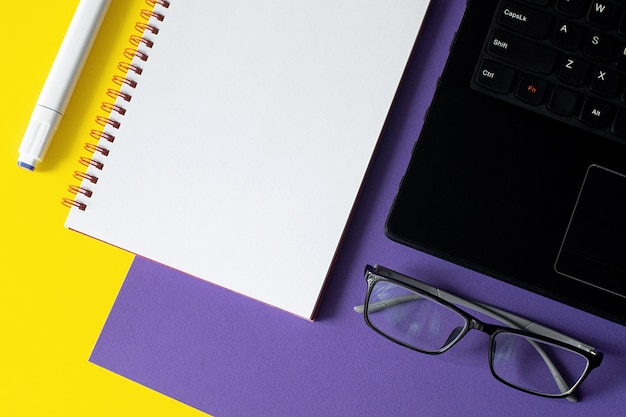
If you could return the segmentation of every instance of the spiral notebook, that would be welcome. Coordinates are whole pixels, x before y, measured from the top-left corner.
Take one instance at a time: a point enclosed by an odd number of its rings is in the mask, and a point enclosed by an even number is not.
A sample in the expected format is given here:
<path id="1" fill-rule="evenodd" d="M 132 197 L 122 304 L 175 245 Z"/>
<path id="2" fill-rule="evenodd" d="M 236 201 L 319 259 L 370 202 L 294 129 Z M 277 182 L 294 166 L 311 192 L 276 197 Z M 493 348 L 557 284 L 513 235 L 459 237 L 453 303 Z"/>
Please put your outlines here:
<path id="1" fill-rule="evenodd" d="M 322 0 L 313 2 L 302 0 L 173 0 L 149 2 L 137 25 L 108 93 L 112 100 L 95 119 L 104 128 L 90 132 L 94 140 L 85 147 L 92 152 L 81 159 L 86 169 L 75 173 L 78 183 L 69 187 L 76 195 L 63 201 L 70 207 L 66 227 L 291 313 L 312 320 L 384 122 L 427 9 L 428 0 Z"/>

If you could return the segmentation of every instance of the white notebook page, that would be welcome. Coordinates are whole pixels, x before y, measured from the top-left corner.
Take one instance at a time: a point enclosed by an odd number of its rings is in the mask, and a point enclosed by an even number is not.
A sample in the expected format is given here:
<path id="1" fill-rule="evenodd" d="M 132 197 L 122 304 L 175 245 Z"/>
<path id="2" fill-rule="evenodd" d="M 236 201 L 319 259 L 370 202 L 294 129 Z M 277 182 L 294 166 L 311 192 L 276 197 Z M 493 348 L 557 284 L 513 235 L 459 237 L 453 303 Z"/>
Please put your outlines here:
<path id="1" fill-rule="evenodd" d="M 88 172 L 100 177 L 98 183 L 83 185 L 93 191 L 93 197 L 84 199 L 86 210 L 72 208 L 66 222 L 67 227 L 307 319 L 312 318 L 327 275 L 427 7 L 426 0 L 171 0 L 169 8 L 156 7 L 166 18 L 153 24 L 161 29 L 158 35 L 145 34 L 155 45 L 151 48 L 139 48 L 149 56 L 147 61 L 134 60 L 143 70 L 141 76 L 128 76 L 138 82 L 130 103 L 117 100 L 128 112 L 123 116 L 112 114 L 111 118 L 121 123 L 120 129 L 106 128 L 117 139 L 111 144 L 101 141 L 110 151 L 108 157 L 95 157 L 105 164 L 101 171 L 91 167 Z"/>

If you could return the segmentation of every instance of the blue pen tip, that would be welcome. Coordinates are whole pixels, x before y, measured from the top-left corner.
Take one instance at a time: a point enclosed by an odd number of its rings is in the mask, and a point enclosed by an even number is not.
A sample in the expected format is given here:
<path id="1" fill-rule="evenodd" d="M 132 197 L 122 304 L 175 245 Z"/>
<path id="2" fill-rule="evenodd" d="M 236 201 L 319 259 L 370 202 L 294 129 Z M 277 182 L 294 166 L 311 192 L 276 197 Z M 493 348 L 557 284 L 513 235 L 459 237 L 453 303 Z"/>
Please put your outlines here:
<path id="1" fill-rule="evenodd" d="M 18 166 L 26 169 L 30 171 L 34 171 L 35 167 L 29 164 L 22 162 L 18 162 Z"/>

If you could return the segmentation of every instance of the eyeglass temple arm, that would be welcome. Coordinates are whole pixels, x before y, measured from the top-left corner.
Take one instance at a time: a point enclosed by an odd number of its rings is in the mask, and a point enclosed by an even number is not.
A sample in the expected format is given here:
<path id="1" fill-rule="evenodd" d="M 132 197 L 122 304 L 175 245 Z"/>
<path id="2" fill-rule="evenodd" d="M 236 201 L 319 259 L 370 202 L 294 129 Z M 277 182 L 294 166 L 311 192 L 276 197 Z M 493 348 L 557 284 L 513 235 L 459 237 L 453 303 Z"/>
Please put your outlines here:
<path id="1" fill-rule="evenodd" d="M 487 315 L 511 327 L 532 332 L 541 335 L 565 342 L 572 345 L 581 347 L 581 343 L 570 337 L 538 324 L 532 321 L 496 307 L 477 301 L 470 301 L 437 289 L 438 296 L 443 299 L 458 305 L 464 306 Z M 556 366 L 540 345 L 530 339 L 528 341 L 542 358 L 550 371 L 556 384 L 562 392 L 566 392 L 570 389 Z M 571 394 L 565 398 L 571 402 L 577 402 L 578 400 L 575 394 Z M 583 345 L 582 349 L 586 349 L 592 350 L 589 346 Z"/>
<path id="2" fill-rule="evenodd" d="M 426 289 L 425 290 L 449 302 L 469 308 L 487 315 L 511 327 L 530 331 L 560 340 L 563 338 L 574 340 L 573 339 L 526 319 L 493 306 L 483 303 L 475 301 L 469 301 L 436 288 L 432 287 L 433 291 Z M 565 382 L 561 374 L 542 348 L 536 343 L 529 340 L 529 342 L 536 350 L 542 358 L 548 367 L 557 385 L 562 392 L 566 392 L 569 388 Z M 369 304 L 368 312 L 377 312 L 396 305 L 422 298 L 419 294 L 413 294 L 405 296 L 398 297 L 387 300 Z M 354 306 L 354 312 L 363 313 L 365 305 Z M 577 399 L 574 393 L 565 398 L 572 402 L 576 402 Z M 537 328 L 549 331 L 541 333 L 535 331 Z"/>
<path id="3" fill-rule="evenodd" d="M 478 301 L 464 299 L 441 290 L 437 290 L 439 297 L 447 301 L 473 309 L 489 316 L 517 329 L 526 330 L 536 334 L 548 337 L 568 344 L 590 352 L 595 352 L 594 348 L 566 335 L 549 328 L 530 320 L 494 306 Z"/>

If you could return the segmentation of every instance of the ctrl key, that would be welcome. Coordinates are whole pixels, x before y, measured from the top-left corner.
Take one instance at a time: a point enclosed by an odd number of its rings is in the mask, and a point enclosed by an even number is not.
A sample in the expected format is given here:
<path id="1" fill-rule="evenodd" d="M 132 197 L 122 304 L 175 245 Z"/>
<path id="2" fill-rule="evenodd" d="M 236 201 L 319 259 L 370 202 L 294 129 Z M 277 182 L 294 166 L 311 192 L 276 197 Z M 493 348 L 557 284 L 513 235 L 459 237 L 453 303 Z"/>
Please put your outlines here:
<path id="1" fill-rule="evenodd" d="M 498 93 L 508 93 L 511 89 L 515 78 L 516 72 L 511 69 L 491 61 L 482 61 L 477 70 L 475 80 L 478 85 Z"/>

